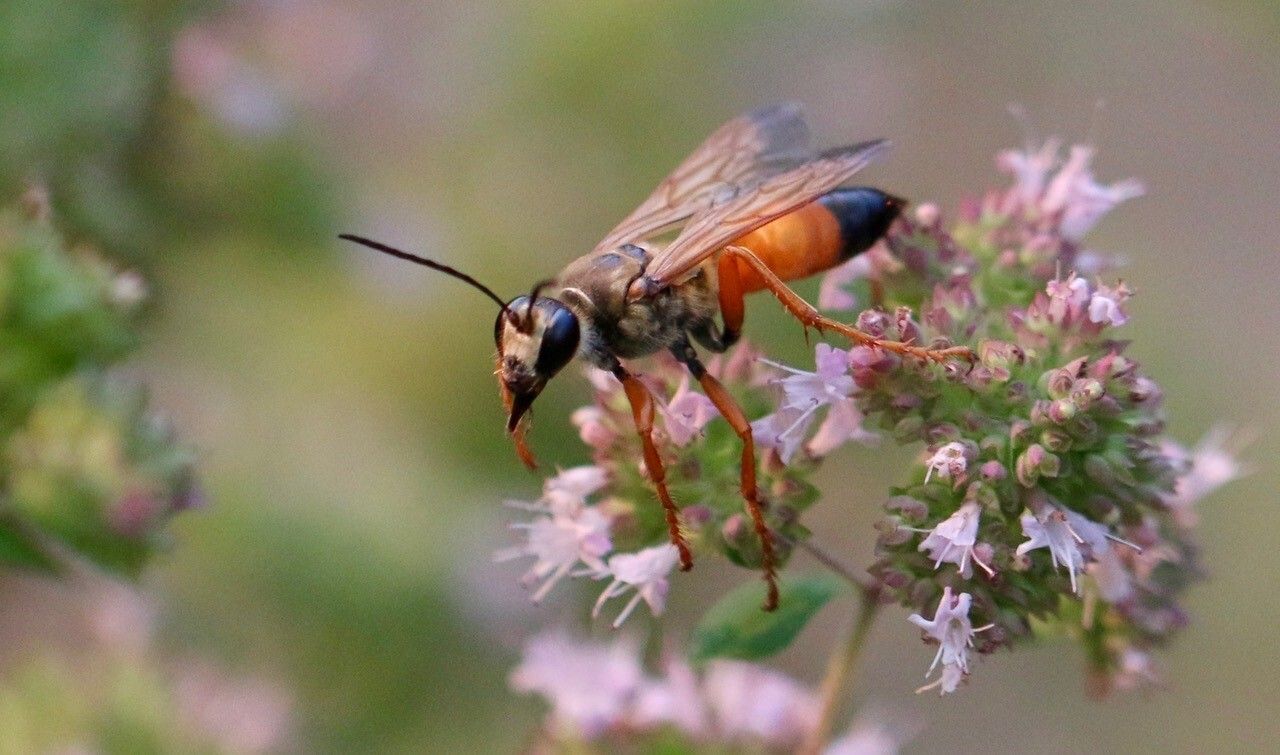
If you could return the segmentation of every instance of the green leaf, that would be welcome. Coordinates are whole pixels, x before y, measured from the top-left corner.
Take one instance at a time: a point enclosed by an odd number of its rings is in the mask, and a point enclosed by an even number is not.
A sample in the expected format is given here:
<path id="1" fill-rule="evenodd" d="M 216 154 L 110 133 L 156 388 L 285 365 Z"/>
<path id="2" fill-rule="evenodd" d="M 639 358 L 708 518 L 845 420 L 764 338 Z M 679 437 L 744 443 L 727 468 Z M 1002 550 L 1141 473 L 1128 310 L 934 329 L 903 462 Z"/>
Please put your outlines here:
<path id="1" fill-rule="evenodd" d="M 805 575 L 783 579 L 780 586 L 780 602 L 777 611 L 767 613 L 761 609 L 763 590 L 759 584 L 742 585 L 726 595 L 706 612 L 691 637 L 690 658 L 697 663 L 719 657 L 751 660 L 769 657 L 788 647 L 812 617 L 833 597 L 846 587 L 843 582 L 831 575 Z"/>

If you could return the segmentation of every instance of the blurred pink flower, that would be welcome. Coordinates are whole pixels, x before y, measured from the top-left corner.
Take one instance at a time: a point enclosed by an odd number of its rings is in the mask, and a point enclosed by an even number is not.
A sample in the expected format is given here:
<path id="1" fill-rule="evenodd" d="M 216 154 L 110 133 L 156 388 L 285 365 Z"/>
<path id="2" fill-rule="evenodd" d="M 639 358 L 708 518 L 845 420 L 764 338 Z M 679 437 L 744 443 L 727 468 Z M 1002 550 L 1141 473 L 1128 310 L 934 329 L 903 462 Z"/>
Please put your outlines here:
<path id="1" fill-rule="evenodd" d="M 552 705 L 548 725 L 553 732 L 567 737 L 592 739 L 623 722 L 644 682 L 644 676 L 634 643 L 626 639 L 619 639 L 607 644 L 575 640 L 560 630 L 534 636 L 525 646 L 521 662 L 509 677 L 509 684 L 516 692 L 540 694 Z"/>
<path id="2" fill-rule="evenodd" d="M 869 276 L 873 269 L 872 257 L 868 254 L 863 254 L 854 257 L 826 273 L 821 280 L 818 299 L 818 308 L 835 311 L 849 311 L 857 308 L 857 301 L 853 294 L 846 289 L 849 284 Z"/>
<path id="3" fill-rule="evenodd" d="M 1193 527 L 1197 520 L 1195 504 L 1227 483 L 1248 475 L 1252 470 L 1240 460 L 1239 453 L 1248 443 L 1248 438 L 1224 425 L 1216 425 L 1190 451 L 1170 440 L 1165 441 L 1162 451 L 1183 465 L 1184 469 L 1177 479 L 1174 491 L 1165 501 L 1180 526 Z"/>
<path id="4" fill-rule="evenodd" d="M 1092 295 L 1088 306 L 1089 320 L 1094 323 L 1115 326 L 1122 326 L 1129 320 L 1123 308 L 1124 303 L 1132 296 L 1132 292 L 1121 281 L 1115 288 L 1099 285 Z"/>
<path id="5" fill-rule="evenodd" d="M 996 165 L 1014 176 L 1014 184 L 1008 193 L 1004 209 L 1034 208 L 1044 215 L 1057 218 L 1058 231 L 1062 237 L 1070 241 L 1079 241 L 1106 214 L 1121 202 L 1143 195 L 1146 187 L 1132 178 L 1107 185 L 1098 183 L 1091 170 L 1094 148 L 1078 144 L 1071 148 L 1065 161 L 1054 172 L 1061 144 L 1058 140 L 1047 140 L 1037 148 L 1028 147 L 1025 151 L 1010 150 L 999 153 Z"/>
<path id="6" fill-rule="evenodd" d="M 678 657 L 670 657 L 665 661 L 664 676 L 659 679 L 649 679 L 644 682 L 637 696 L 628 723 L 631 727 L 643 730 L 665 725 L 672 725 L 691 737 L 701 739 L 709 733 L 709 718 L 697 676 L 691 667 Z"/>
<path id="7" fill-rule="evenodd" d="M 846 442 L 856 442 L 866 445 L 873 445 L 880 440 L 879 434 L 866 430 L 863 424 L 864 416 L 858 409 L 854 400 L 844 399 L 833 403 L 824 420 L 806 446 L 807 450 L 815 456 L 825 456 Z"/>
<path id="8" fill-rule="evenodd" d="M 293 701 L 283 689 L 263 679 L 232 679 L 205 662 L 195 661 L 179 671 L 175 691 L 179 717 L 189 726 L 218 744 L 220 750 L 239 753 L 256 753 L 277 752 L 290 748 L 293 738 Z"/>
<path id="9" fill-rule="evenodd" d="M 727 742 L 759 741 L 777 747 L 793 747 L 817 724 L 819 706 L 816 694 L 785 675 L 767 668 L 743 662 L 721 660 L 709 664 L 704 683 L 704 693 L 707 704 L 713 712 L 719 737 Z"/>

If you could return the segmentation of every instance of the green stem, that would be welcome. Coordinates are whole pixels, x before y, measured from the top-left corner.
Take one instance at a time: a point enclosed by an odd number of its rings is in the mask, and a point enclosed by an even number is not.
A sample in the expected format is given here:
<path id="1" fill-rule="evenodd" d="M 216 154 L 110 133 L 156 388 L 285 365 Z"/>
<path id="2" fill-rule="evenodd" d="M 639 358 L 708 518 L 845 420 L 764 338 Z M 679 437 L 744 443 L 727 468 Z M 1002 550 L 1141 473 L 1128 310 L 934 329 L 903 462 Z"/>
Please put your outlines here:
<path id="1" fill-rule="evenodd" d="M 829 658 L 827 668 L 820 689 L 820 714 L 816 725 L 806 738 L 798 752 L 802 755 L 819 755 L 827 743 L 848 682 L 864 647 L 871 627 L 878 613 L 879 605 L 875 595 L 864 588 L 861 592 L 859 611 L 843 644 L 836 647 Z"/>

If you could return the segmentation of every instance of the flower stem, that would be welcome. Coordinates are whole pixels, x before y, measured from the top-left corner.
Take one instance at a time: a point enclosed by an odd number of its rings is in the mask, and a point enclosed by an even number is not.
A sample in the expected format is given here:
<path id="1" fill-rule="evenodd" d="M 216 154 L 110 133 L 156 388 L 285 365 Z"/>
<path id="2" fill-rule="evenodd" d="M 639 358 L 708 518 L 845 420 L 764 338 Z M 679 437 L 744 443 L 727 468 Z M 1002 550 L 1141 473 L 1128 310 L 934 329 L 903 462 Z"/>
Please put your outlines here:
<path id="1" fill-rule="evenodd" d="M 879 611 L 879 604 L 873 591 L 864 588 L 860 594 L 859 611 L 844 642 L 832 651 L 820 689 L 820 714 L 816 725 L 809 733 L 798 752 L 802 755 L 819 755 L 827 743 L 846 687 L 866 642 L 871 627 Z"/>

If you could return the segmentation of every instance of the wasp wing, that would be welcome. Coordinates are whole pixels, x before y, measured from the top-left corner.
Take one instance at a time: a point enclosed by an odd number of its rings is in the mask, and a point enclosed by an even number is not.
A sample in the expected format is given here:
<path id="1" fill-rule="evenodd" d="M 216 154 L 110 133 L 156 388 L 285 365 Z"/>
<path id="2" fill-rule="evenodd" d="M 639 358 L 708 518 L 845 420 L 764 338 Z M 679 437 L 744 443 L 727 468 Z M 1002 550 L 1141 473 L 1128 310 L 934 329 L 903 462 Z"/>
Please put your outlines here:
<path id="1" fill-rule="evenodd" d="M 691 217 L 716 202 L 811 157 L 809 135 L 801 106 L 793 102 L 759 108 L 729 121 L 714 132 L 667 177 L 642 204 L 607 235 L 595 248 L 595 252 L 610 251 L 623 244 L 640 242 Z"/>
<path id="2" fill-rule="evenodd" d="M 884 153 L 890 144 L 884 140 L 875 140 L 829 151 L 817 159 L 766 179 L 753 188 L 714 204 L 691 219 L 672 242 L 655 256 L 649 265 L 645 276 L 659 289 L 675 283 L 709 256 L 747 233 L 805 205 L 837 187 Z"/>

